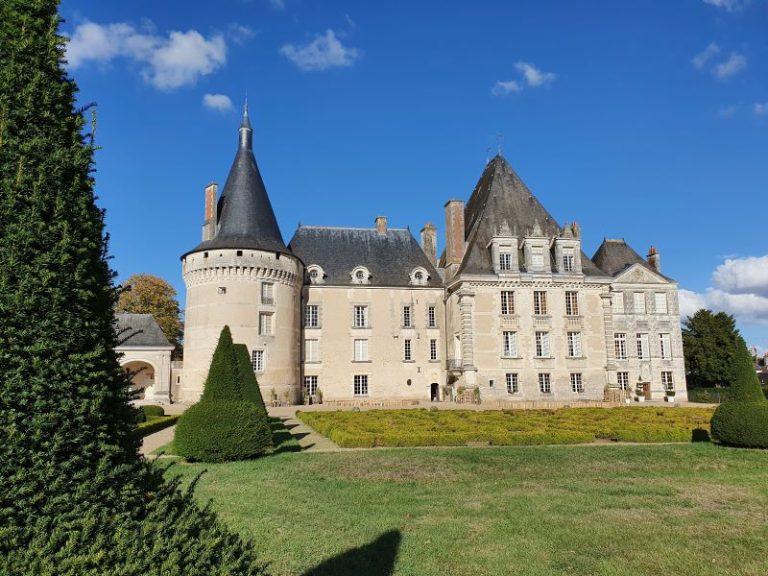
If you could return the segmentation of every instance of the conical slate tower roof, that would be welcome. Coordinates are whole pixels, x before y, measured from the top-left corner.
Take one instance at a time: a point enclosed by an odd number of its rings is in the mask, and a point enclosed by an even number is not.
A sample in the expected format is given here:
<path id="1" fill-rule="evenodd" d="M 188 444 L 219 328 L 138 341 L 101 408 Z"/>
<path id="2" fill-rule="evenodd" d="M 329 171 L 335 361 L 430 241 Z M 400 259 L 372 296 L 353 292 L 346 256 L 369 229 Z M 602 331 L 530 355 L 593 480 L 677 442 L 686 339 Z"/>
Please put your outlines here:
<path id="1" fill-rule="evenodd" d="M 221 248 L 253 249 L 291 254 L 283 240 L 265 187 L 253 154 L 252 145 L 252 131 L 246 106 L 239 131 L 239 146 L 218 204 L 218 220 L 215 238 L 200 243 L 192 252 Z"/>

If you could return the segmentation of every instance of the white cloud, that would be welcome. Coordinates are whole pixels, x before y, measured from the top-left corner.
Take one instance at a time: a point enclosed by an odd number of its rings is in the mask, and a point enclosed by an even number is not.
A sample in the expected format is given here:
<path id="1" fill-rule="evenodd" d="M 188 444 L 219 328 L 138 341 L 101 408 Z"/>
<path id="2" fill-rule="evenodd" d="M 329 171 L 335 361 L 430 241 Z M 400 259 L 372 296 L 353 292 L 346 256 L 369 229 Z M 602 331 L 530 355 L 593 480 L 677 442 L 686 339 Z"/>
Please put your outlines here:
<path id="1" fill-rule="evenodd" d="M 316 37 L 310 42 L 302 45 L 286 44 L 280 49 L 280 53 L 284 55 L 302 70 L 307 71 L 320 71 L 333 68 L 350 67 L 360 58 L 359 49 L 345 47 L 337 37 L 333 31 L 329 29 L 323 34 Z"/>
<path id="2" fill-rule="evenodd" d="M 712 42 L 702 51 L 695 56 L 692 60 L 693 66 L 697 69 L 702 69 L 707 63 L 709 61 L 718 54 L 720 53 L 720 47 L 716 43 Z"/>
<path id="3" fill-rule="evenodd" d="M 497 81 L 491 90 L 491 93 L 496 96 L 502 96 L 507 95 L 511 93 L 521 92 L 522 88 L 518 81 L 512 80 L 508 81 Z"/>
<path id="4" fill-rule="evenodd" d="M 756 115 L 761 116 L 768 116 L 768 102 L 763 103 L 755 103 L 753 106 L 753 110 Z"/>
<path id="5" fill-rule="evenodd" d="M 256 31 L 251 28 L 251 27 L 235 23 L 229 25 L 229 32 L 228 36 L 237 44 L 242 45 L 256 35 Z"/>
<path id="6" fill-rule="evenodd" d="M 222 112 L 226 112 L 234 109 L 231 99 L 227 95 L 221 94 L 205 94 L 203 97 L 203 105 L 208 108 Z"/>
<path id="7" fill-rule="evenodd" d="M 525 62 L 519 62 L 515 64 L 515 68 L 522 73 L 525 80 L 529 86 L 536 87 L 544 85 L 553 82 L 557 76 L 553 73 L 546 73 L 537 68 L 532 64 Z"/>
<path id="8" fill-rule="evenodd" d="M 72 70 L 91 62 L 105 64 L 120 56 L 140 64 L 143 80 L 161 90 L 170 90 L 195 83 L 199 77 L 210 74 L 226 63 L 226 44 L 220 34 L 207 39 L 194 29 L 186 32 L 172 31 L 167 37 L 148 32 L 141 32 L 125 22 L 103 25 L 91 22 L 85 22 L 77 27 L 67 47 L 67 60 Z"/>
<path id="9" fill-rule="evenodd" d="M 741 9 L 747 6 L 750 2 L 750 0 L 704 0 L 704 3 L 715 7 L 723 9 L 730 12 Z"/>
<path id="10" fill-rule="evenodd" d="M 741 294 L 752 293 L 768 297 L 768 255 L 760 257 L 750 257 L 730 259 L 726 259 L 724 263 L 718 266 L 714 272 L 712 277 L 714 285 L 718 288 L 728 292 Z"/>
<path id="11" fill-rule="evenodd" d="M 746 57 L 733 51 L 728 59 L 716 65 L 713 69 L 713 73 L 719 80 L 726 80 L 734 76 L 746 68 L 747 64 Z"/>

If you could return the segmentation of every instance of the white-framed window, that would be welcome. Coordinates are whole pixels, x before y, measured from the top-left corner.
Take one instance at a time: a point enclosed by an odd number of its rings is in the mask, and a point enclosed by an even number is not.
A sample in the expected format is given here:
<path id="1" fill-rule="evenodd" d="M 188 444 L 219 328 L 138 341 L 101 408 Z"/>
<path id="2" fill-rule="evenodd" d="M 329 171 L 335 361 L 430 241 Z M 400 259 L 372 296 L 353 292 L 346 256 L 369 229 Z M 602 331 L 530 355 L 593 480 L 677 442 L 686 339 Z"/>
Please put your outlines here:
<path id="1" fill-rule="evenodd" d="M 420 267 L 413 269 L 409 275 L 410 279 L 410 284 L 413 285 L 422 286 L 426 285 L 429 278 L 427 271 L 423 268 Z"/>
<path id="2" fill-rule="evenodd" d="M 311 284 L 323 284 L 325 275 L 323 270 L 320 266 L 316 265 L 311 265 L 307 267 L 307 273 L 309 280 Z"/>
<path id="3" fill-rule="evenodd" d="M 351 282 L 354 284 L 369 284 L 370 277 L 370 273 L 366 267 L 362 266 L 357 266 L 359 267 L 354 268 L 350 274 L 351 278 Z"/>
<path id="4" fill-rule="evenodd" d="M 502 355 L 505 357 L 518 357 L 518 353 L 517 336 L 516 332 L 512 331 L 503 331 L 503 342 Z"/>
<path id="5" fill-rule="evenodd" d="M 614 333 L 614 339 L 615 355 L 617 360 L 626 360 L 627 358 L 626 333 Z"/>
<path id="6" fill-rule="evenodd" d="M 274 284 L 270 282 L 262 282 L 261 287 L 261 300 L 262 304 L 270 305 L 274 304 Z"/>
<path id="7" fill-rule="evenodd" d="M 552 390 L 551 387 L 551 375 L 548 373 L 539 373 L 538 376 L 539 389 L 542 394 L 550 394 Z"/>
<path id="8" fill-rule="evenodd" d="M 412 340 L 410 339 L 405 339 L 404 342 L 404 355 L 403 357 L 404 361 L 412 361 Z"/>
<path id="9" fill-rule="evenodd" d="M 437 339 L 430 339 L 430 361 L 434 361 L 438 360 L 438 352 Z"/>
<path id="10" fill-rule="evenodd" d="M 369 322 L 368 305 L 355 305 L 353 308 L 353 327 L 358 328 L 365 328 L 369 327 Z"/>
<path id="11" fill-rule="evenodd" d="M 501 252 L 499 255 L 499 271 L 510 271 L 512 266 L 512 257 L 511 253 L 507 252 Z"/>
<path id="12" fill-rule="evenodd" d="M 506 386 L 508 394 L 515 394 L 519 392 L 519 382 L 517 373 L 506 373 Z"/>
<path id="13" fill-rule="evenodd" d="M 546 291 L 534 291 L 533 295 L 534 297 L 534 315 L 547 315 L 547 306 Z"/>
<path id="14" fill-rule="evenodd" d="M 567 316 L 579 316 L 578 292 L 574 291 L 565 291 L 565 310 Z"/>
<path id="15" fill-rule="evenodd" d="M 583 356 L 582 340 L 582 336 L 581 332 L 567 332 L 568 349 L 568 353 L 569 357 L 575 358 L 579 358 Z"/>
<path id="16" fill-rule="evenodd" d="M 581 373 L 571 373 L 570 376 L 571 390 L 575 393 L 583 393 L 584 389 L 582 375 Z"/>
<path id="17" fill-rule="evenodd" d="M 305 396 L 315 396 L 317 391 L 318 383 L 318 375 L 312 375 L 310 376 L 304 376 L 304 383 L 303 387 Z"/>
<path id="18" fill-rule="evenodd" d="M 305 307 L 304 325 L 307 327 L 314 328 L 319 327 L 319 305 L 315 304 L 307 304 Z"/>
<path id="19" fill-rule="evenodd" d="M 544 267 L 544 251 L 543 247 L 532 247 L 531 251 L 532 267 L 535 270 L 542 270 Z"/>
<path id="20" fill-rule="evenodd" d="M 671 344 L 671 339 L 669 333 L 659 333 L 660 350 L 660 354 L 662 359 L 669 359 L 672 357 Z"/>
<path id="21" fill-rule="evenodd" d="M 612 302 L 613 312 L 617 314 L 625 314 L 624 297 L 624 292 L 613 292 Z"/>
<path id="22" fill-rule="evenodd" d="M 665 391 L 670 392 L 675 391 L 672 373 L 671 371 L 662 371 L 661 376 L 662 384 Z"/>
<path id="23" fill-rule="evenodd" d="M 549 358 L 551 354 L 550 345 L 550 336 L 548 332 L 542 331 L 536 331 L 535 334 L 535 353 L 536 357 Z"/>
<path id="24" fill-rule="evenodd" d="M 320 344 L 319 340 L 315 339 L 306 339 L 305 342 L 305 361 L 310 363 L 315 362 L 320 362 Z"/>
<path id="25" fill-rule="evenodd" d="M 649 359 L 650 357 L 649 337 L 647 333 L 636 333 L 637 354 L 637 358 L 642 360 Z"/>
<path id="26" fill-rule="evenodd" d="M 617 382 L 620 389 L 624 391 L 628 390 L 629 386 L 629 372 L 623 371 L 617 373 Z"/>
<path id="27" fill-rule="evenodd" d="M 501 315 L 511 315 L 515 314 L 514 291 L 501 291 Z"/>
<path id="28" fill-rule="evenodd" d="M 636 314 L 642 314 L 646 313 L 646 307 L 645 292 L 633 292 L 633 312 Z"/>
<path id="29" fill-rule="evenodd" d="M 436 316 L 436 306 L 432 305 L 427 307 L 427 328 L 433 328 L 437 327 Z"/>
<path id="30" fill-rule="evenodd" d="M 263 313 L 263 312 L 259 314 L 259 335 L 271 335 L 273 327 L 273 313 Z"/>
<path id="31" fill-rule="evenodd" d="M 353 392 L 354 396 L 366 396 L 369 394 L 368 375 L 353 375 Z"/>
<path id="32" fill-rule="evenodd" d="M 660 314 L 668 314 L 668 307 L 667 294 L 663 292 L 658 292 L 654 294 L 654 305 L 655 313 Z"/>
<path id="33" fill-rule="evenodd" d="M 405 328 L 413 328 L 413 315 L 412 313 L 413 309 L 411 305 L 404 305 L 402 308 L 402 326 Z"/>
<path id="34" fill-rule="evenodd" d="M 264 350 L 252 350 L 251 358 L 253 370 L 258 373 L 264 372 L 265 366 L 265 354 Z"/>
<path id="35" fill-rule="evenodd" d="M 368 339 L 355 339 L 353 343 L 353 358 L 355 362 L 367 362 L 369 359 L 369 354 Z"/>
<path id="36" fill-rule="evenodd" d="M 569 247 L 567 248 L 563 248 L 562 260 L 563 266 L 563 272 L 573 272 L 575 268 L 575 264 L 574 249 Z"/>

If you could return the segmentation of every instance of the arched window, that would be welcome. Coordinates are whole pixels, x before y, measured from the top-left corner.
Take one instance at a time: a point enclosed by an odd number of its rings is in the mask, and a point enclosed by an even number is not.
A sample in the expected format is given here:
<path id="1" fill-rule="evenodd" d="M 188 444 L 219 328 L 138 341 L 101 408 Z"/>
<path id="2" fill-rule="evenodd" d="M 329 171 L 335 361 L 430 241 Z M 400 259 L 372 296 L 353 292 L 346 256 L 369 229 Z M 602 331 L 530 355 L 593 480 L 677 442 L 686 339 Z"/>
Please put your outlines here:
<path id="1" fill-rule="evenodd" d="M 369 271 L 366 267 L 362 266 L 356 266 L 352 271 L 350 275 L 351 277 L 351 282 L 354 284 L 369 284 L 371 275 Z"/>
<path id="2" fill-rule="evenodd" d="M 429 276 L 426 270 L 422 267 L 418 267 L 413 269 L 409 275 L 410 279 L 410 284 L 417 286 L 426 286 L 429 280 Z"/>
<path id="3" fill-rule="evenodd" d="M 307 267 L 306 271 L 308 279 L 311 284 L 323 284 L 325 276 L 323 269 L 318 265 L 311 265 Z"/>

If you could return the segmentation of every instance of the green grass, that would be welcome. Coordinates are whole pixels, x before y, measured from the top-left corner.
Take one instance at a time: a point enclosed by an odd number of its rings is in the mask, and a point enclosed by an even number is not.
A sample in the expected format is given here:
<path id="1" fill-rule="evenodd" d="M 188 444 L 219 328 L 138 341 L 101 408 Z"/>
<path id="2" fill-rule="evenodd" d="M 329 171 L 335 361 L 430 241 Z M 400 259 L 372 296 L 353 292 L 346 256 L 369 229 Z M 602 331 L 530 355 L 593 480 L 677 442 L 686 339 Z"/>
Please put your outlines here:
<path id="1" fill-rule="evenodd" d="M 298 412 L 297 416 L 304 422 L 342 447 L 458 446 L 477 442 L 498 445 L 519 445 L 587 443 L 602 440 L 637 442 L 687 442 L 707 436 L 713 408 L 620 407 L 616 408 L 573 408 L 550 410 L 458 411 L 397 410 L 313 412 Z"/>
<path id="2" fill-rule="evenodd" d="M 187 483 L 207 468 L 196 489 L 197 499 L 211 502 L 227 525 L 252 539 L 274 575 L 397 576 L 563 575 L 667 576 L 765 575 L 768 559 L 768 452 L 731 449 L 707 443 L 646 446 L 609 445 L 478 448 L 400 449 L 330 453 L 284 453 L 247 462 L 213 465 L 176 464 L 167 474 L 181 474 Z"/>

